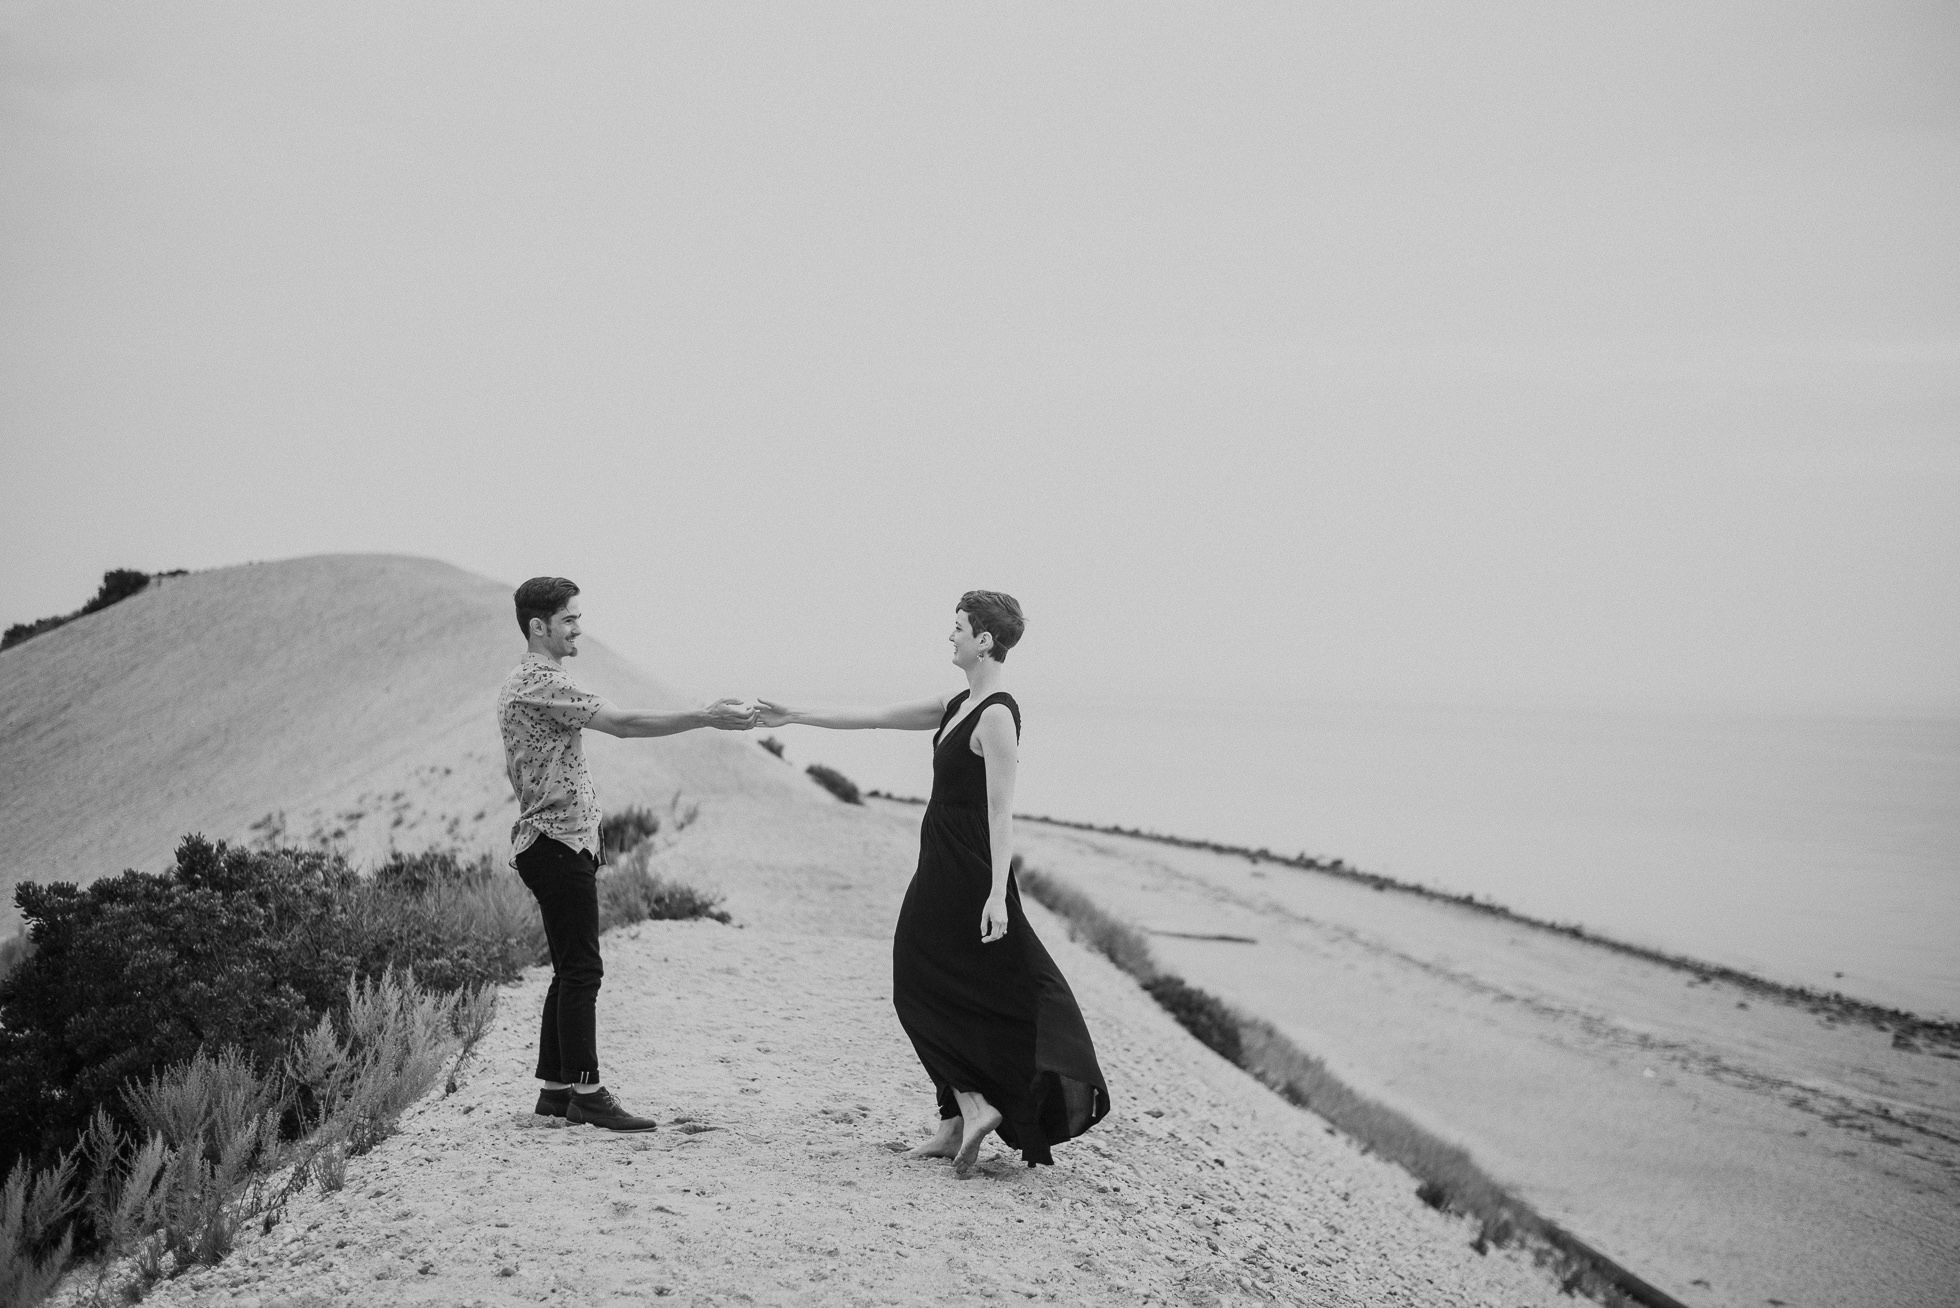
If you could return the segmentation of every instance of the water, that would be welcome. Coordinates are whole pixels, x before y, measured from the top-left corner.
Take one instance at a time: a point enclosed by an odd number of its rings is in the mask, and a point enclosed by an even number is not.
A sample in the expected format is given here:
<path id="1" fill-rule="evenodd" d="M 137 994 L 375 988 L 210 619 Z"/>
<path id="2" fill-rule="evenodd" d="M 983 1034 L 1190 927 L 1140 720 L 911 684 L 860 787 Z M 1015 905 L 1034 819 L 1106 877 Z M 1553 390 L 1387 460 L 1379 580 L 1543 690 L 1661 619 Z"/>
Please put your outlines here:
<path id="1" fill-rule="evenodd" d="M 1284 707 L 1148 703 L 1029 703 L 1017 810 L 1326 856 L 1417 883 L 1493 898 L 1523 913 L 1580 924 L 1624 940 L 1937 1016 L 1960 1017 L 1960 720 L 1703 714 L 1355 704 Z M 929 788 L 929 752 L 922 734 L 784 731 L 794 762 L 828 761 L 864 785 L 920 796 Z"/>

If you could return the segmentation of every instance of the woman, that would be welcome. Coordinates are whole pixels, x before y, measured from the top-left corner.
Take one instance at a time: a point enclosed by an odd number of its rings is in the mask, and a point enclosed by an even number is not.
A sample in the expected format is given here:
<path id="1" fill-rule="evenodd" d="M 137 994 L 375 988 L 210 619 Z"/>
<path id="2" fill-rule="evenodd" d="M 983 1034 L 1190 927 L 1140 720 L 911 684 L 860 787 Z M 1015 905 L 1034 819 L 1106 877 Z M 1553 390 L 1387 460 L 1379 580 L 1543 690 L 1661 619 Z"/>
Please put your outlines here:
<path id="1" fill-rule="evenodd" d="M 1012 868 L 1012 808 L 1020 724 L 1019 707 L 1004 688 L 1004 660 L 1025 629 L 1020 606 L 1010 595 L 972 590 L 960 599 L 952 633 L 953 661 L 967 676 L 968 690 L 877 710 L 806 710 L 760 701 L 760 722 L 769 727 L 796 724 L 842 729 L 936 730 L 933 789 L 922 823 L 918 865 L 900 911 L 893 947 L 893 1002 L 900 1020 L 937 1091 L 941 1123 L 932 1138 L 904 1154 L 909 1158 L 953 1158 L 958 1176 L 969 1176 L 985 1137 L 996 1131 L 1032 1165 L 1052 1163 L 1050 1145 L 1079 1135 L 1108 1113 L 1109 1097 L 1086 1026 L 1066 982 L 1023 916 Z"/>

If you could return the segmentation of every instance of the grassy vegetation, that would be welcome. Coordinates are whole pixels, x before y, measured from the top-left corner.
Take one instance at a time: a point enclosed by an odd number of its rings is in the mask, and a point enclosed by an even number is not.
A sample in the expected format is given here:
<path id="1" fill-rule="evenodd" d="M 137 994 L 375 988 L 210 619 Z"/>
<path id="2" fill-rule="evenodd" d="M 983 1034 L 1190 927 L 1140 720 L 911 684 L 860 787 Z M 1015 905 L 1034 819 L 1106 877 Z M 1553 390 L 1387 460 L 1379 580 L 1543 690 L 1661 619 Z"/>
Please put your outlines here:
<path id="1" fill-rule="evenodd" d="M 843 802 L 862 805 L 863 797 L 855 783 L 836 770 L 821 764 L 810 764 L 805 771 L 810 777 Z"/>
<path id="2" fill-rule="evenodd" d="M 1568 1293 L 1581 1293 L 1613 1308 L 1637 1304 L 1652 1308 L 1681 1308 L 1674 1300 L 1546 1220 L 1489 1178 L 1463 1150 L 1440 1140 L 1407 1117 L 1354 1091 L 1269 1023 L 1242 1013 L 1158 966 L 1142 932 L 1108 913 L 1077 889 L 1051 875 L 1025 865 L 1017 855 L 1014 870 L 1022 891 L 1065 919 L 1072 937 L 1100 952 L 1131 976 L 1195 1038 L 1299 1107 L 1310 1110 L 1363 1146 L 1405 1168 L 1417 1181 L 1417 1197 L 1433 1208 L 1473 1218 L 1479 1228 L 1471 1244 L 1480 1253 L 1518 1240 Z"/>
<path id="3" fill-rule="evenodd" d="M 614 856 L 627 852 L 658 833 L 661 825 L 659 817 L 644 807 L 631 806 L 616 813 L 606 814 L 602 819 L 600 831 L 601 862 L 611 862 Z"/>
<path id="4" fill-rule="evenodd" d="M 0 637 L 0 650 L 10 648 L 33 637 L 110 606 L 143 590 L 151 583 L 152 576 L 139 570 L 129 569 L 115 569 L 106 572 L 97 594 L 76 611 L 63 615 L 52 616 L 30 622 L 10 625 Z M 186 575 L 182 569 L 155 575 L 161 577 Z"/>
<path id="5" fill-rule="evenodd" d="M 83 887 L 23 883 L 16 892 L 33 943 L 0 985 L 0 1161 L 10 1168 L 0 1194 L 0 1304 L 35 1304 L 77 1255 L 95 1259 L 96 1292 L 134 1302 L 159 1278 L 223 1259 L 249 1224 L 271 1230 L 292 1197 L 308 1188 L 339 1189 L 348 1163 L 388 1137 L 405 1108 L 439 1084 L 450 1091 L 494 1015 L 495 986 L 549 955 L 533 899 L 508 867 L 443 851 L 394 857 L 366 877 L 321 850 L 235 848 L 187 837 L 167 874 L 128 873 Z M 715 898 L 652 872 L 654 822 L 599 878 L 601 928 L 654 918 L 728 917 Z"/>

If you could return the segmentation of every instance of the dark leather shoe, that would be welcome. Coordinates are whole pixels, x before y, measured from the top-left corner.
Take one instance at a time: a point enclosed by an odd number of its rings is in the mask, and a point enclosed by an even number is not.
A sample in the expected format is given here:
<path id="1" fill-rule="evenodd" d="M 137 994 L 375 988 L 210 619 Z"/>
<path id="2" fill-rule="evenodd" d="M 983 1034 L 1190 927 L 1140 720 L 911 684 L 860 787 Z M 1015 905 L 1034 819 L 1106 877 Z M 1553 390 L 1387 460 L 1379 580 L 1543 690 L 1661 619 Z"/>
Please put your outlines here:
<path id="1" fill-rule="evenodd" d="M 647 1132 L 657 1129 L 657 1122 L 652 1119 L 635 1116 L 627 1112 L 607 1089 L 602 1088 L 589 1093 L 573 1093 L 566 1113 L 568 1124 L 587 1124 L 618 1132 Z"/>
<path id="2" fill-rule="evenodd" d="M 552 1090 L 544 1089 L 540 1093 L 534 1113 L 540 1116 L 562 1118 L 566 1117 L 570 1098 L 573 1092 L 569 1089 Z"/>

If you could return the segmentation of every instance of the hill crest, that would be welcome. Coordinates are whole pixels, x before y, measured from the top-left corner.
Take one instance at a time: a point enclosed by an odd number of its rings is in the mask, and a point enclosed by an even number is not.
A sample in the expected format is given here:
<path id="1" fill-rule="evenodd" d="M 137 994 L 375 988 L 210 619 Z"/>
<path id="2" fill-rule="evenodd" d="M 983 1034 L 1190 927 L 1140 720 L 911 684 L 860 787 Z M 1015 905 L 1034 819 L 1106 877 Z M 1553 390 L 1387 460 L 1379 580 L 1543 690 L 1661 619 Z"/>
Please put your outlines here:
<path id="1" fill-rule="evenodd" d="M 0 928 L 18 924 L 11 887 L 20 880 L 87 882 L 132 867 L 152 871 L 166 863 L 182 835 L 336 843 L 358 862 L 437 844 L 499 849 L 515 816 L 493 712 L 498 685 L 523 654 L 507 586 L 435 560 L 387 555 L 329 555 L 231 567 L 162 580 L 121 602 L 0 654 L 0 889 Z M 810 800 L 811 786 L 738 733 L 698 732 L 657 740 L 620 741 L 589 732 L 585 743 L 602 802 L 612 808 L 736 794 Z M 570 671 L 578 683 L 626 707 L 679 707 L 684 697 L 588 637 Z"/>

